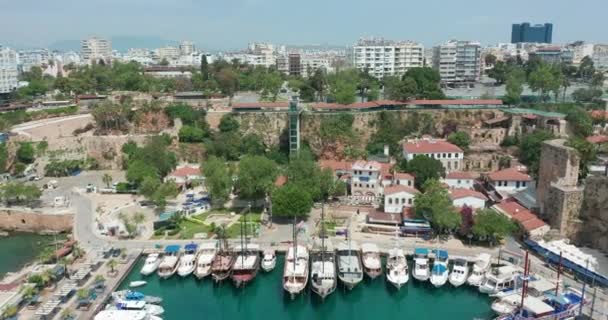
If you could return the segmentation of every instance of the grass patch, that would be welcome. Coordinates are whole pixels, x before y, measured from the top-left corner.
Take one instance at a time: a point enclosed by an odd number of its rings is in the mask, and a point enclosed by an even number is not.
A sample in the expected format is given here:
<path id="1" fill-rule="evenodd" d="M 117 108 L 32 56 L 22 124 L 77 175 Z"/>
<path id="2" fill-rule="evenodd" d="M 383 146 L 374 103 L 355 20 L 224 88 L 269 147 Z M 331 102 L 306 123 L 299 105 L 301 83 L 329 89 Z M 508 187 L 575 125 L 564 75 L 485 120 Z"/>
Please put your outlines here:
<path id="1" fill-rule="evenodd" d="M 226 234 L 227 238 L 239 238 L 241 234 L 241 224 L 239 223 L 235 223 L 226 229 Z M 246 225 L 247 235 L 250 236 L 254 235 L 255 237 L 255 230 L 258 229 L 259 223 L 254 223 L 248 222 Z"/>
<path id="2" fill-rule="evenodd" d="M 209 233 L 212 231 L 210 227 L 204 224 L 202 224 L 186 220 L 184 220 L 184 221 L 180 223 L 180 228 L 179 237 L 183 239 L 189 239 L 193 238 L 194 235 L 198 233 Z"/>
<path id="3" fill-rule="evenodd" d="M 248 223 L 254 222 L 259 223 L 261 222 L 261 213 L 249 213 L 246 218 Z M 239 219 L 239 222 L 244 221 L 245 216 L 241 215 Z"/>

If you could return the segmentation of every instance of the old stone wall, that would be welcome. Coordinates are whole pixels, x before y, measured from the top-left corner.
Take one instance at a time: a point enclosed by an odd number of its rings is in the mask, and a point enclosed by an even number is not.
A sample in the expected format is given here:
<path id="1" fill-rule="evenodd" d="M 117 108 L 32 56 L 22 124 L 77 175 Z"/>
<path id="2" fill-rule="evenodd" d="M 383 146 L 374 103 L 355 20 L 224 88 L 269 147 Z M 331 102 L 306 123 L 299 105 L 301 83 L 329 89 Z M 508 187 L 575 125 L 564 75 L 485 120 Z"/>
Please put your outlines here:
<path id="1" fill-rule="evenodd" d="M 539 174 L 537 185 L 537 200 L 541 213 L 545 219 L 552 220 L 554 215 L 560 215 L 560 212 L 552 211 L 545 209 L 549 203 L 555 200 L 550 197 L 549 192 L 552 186 L 569 187 L 577 187 L 578 179 L 580 157 L 575 149 L 564 145 L 566 141 L 562 138 L 543 142 L 541 149 L 541 154 Z"/>
<path id="2" fill-rule="evenodd" d="M 549 188 L 547 196 L 548 201 L 545 204 L 545 212 L 551 213 L 547 215 L 548 221 L 552 229 L 559 230 L 560 234 L 567 237 L 571 237 L 576 235 L 582 226 L 581 221 L 579 218 L 581 208 L 583 201 L 583 187 L 565 187 L 554 185 Z"/>
<path id="3" fill-rule="evenodd" d="M 508 158 L 511 166 L 515 164 L 514 159 L 507 153 L 500 151 L 494 151 L 492 152 L 469 152 L 465 154 L 463 163 L 463 167 L 465 171 L 469 171 L 482 173 L 496 171 L 501 169 L 500 164 L 500 160 L 503 158 Z"/>
<path id="4" fill-rule="evenodd" d="M 507 129 L 503 128 L 471 128 L 466 130 L 469 134 L 471 138 L 471 147 L 477 147 L 481 148 L 488 147 L 492 147 L 499 148 L 507 133 Z"/>
<path id="5" fill-rule="evenodd" d="M 50 214 L 35 210 L 2 208 L 0 210 L 0 229 L 12 231 L 37 232 L 59 232 L 70 231 L 72 230 L 74 215 L 71 210 L 64 211 L 66 212 Z"/>
<path id="6" fill-rule="evenodd" d="M 579 218 L 583 227 L 573 238 L 576 244 L 589 246 L 604 251 L 608 251 L 608 177 L 604 176 L 589 176 L 586 180 L 582 206 L 580 213 Z"/>

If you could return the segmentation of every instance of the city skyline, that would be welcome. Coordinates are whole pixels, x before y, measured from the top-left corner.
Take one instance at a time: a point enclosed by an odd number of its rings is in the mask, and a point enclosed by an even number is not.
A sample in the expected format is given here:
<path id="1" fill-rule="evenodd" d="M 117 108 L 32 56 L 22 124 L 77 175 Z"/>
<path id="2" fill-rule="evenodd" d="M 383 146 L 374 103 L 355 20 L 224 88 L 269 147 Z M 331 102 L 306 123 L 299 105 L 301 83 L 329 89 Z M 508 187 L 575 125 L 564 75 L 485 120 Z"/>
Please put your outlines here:
<path id="1" fill-rule="evenodd" d="M 392 0 L 386 0 L 372 3 L 377 8 L 390 8 L 390 10 L 380 10 L 376 16 L 370 16 L 369 3 L 359 0 L 351 1 L 348 7 L 341 3 L 312 0 L 294 10 L 289 9 L 291 5 L 278 0 L 231 0 L 218 2 L 177 0 L 168 7 L 159 0 L 120 2 L 116 0 L 79 2 L 70 0 L 60 0 L 50 3 L 27 0 L 6 5 L 0 13 L 0 19 L 12 27 L 0 29 L 0 43 L 21 47 L 48 47 L 58 42 L 75 41 L 94 35 L 110 38 L 148 39 L 150 43 L 171 43 L 188 38 L 205 50 L 228 50 L 242 48 L 250 41 L 264 41 L 291 45 L 302 44 L 324 44 L 344 46 L 351 45 L 361 37 L 377 36 L 389 39 L 418 41 L 427 47 L 452 39 L 474 40 L 486 45 L 509 41 L 512 23 L 554 23 L 554 43 L 564 43 L 577 40 L 593 42 L 607 42 L 606 36 L 598 26 L 602 13 L 608 6 L 604 1 L 590 0 L 587 4 L 596 9 L 583 12 L 571 9 L 572 3 L 566 0 L 553 1 L 547 6 L 548 1 L 527 2 L 522 0 L 511 1 L 509 6 L 498 9 L 488 7 L 487 3 L 479 0 L 467 0 L 456 3 L 434 0 L 418 3 L 404 3 Z M 567 17 L 562 12 L 570 12 Z M 142 47 L 135 42 L 134 47 Z"/>

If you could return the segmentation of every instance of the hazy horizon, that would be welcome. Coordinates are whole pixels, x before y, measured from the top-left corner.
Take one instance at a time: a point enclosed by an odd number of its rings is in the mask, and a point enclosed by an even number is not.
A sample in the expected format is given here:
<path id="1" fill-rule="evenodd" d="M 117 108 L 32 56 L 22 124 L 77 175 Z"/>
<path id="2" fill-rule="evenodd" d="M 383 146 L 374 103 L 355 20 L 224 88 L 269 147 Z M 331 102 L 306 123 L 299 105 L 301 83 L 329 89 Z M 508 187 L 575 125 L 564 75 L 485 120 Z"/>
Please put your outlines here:
<path id="1" fill-rule="evenodd" d="M 608 42 L 608 36 L 600 24 L 608 6 L 608 0 L 587 0 L 581 9 L 573 10 L 573 2 L 566 0 L 540 0 L 534 1 L 512 0 L 506 5 L 488 5 L 488 1 L 474 0 L 449 1 L 441 0 L 428 0 L 421 3 L 410 3 L 396 0 L 364 1 L 360 0 L 342 1 L 310 0 L 304 3 L 282 0 L 235 0 L 213 1 L 176 0 L 169 4 L 159 0 L 110 0 L 98 1 L 55 0 L 51 2 L 31 0 L 23 0 L 16 2 L 5 2 L 0 11 L 0 19 L 6 27 L 0 29 L 0 44 L 24 47 L 49 47 L 62 42 L 69 43 L 95 35 L 108 38 L 129 38 L 156 46 L 189 39 L 204 50 L 223 50 L 243 48 L 250 42 L 258 41 L 292 45 L 328 44 L 335 46 L 349 46 L 361 37 L 375 36 L 398 40 L 412 40 L 430 46 L 452 39 L 475 40 L 487 45 L 510 41 L 511 24 L 520 22 L 541 23 L 554 23 L 553 43 L 565 43 L 578 40 L 593 42 Z M 144 47 L 135 43 L 132 47 Z"/>

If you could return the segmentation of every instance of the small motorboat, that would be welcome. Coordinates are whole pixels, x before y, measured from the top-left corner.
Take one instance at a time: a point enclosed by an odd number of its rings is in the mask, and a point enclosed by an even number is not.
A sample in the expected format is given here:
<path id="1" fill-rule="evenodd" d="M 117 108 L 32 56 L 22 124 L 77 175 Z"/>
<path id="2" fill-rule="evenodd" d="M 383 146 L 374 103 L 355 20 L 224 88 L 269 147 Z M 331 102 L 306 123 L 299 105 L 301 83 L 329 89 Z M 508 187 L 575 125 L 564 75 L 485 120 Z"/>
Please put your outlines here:
<path id="1" fill-rule="evenodd" d="M 436 287 L 439 287 L 445 284 L 448 280 L 449 275 L 448 262 L 448 252 L 444 250 L 436 250 L 435 254 L 435 258 L 431 274 L 430 282 Z"/>
<path id="2" fill-rule="evenodd" d="M 154 304 L 158 304 L 162 303 L 162 298 L 153 296 L 147 296 L 142 293 L 137 291 L 127 290 L 122 290 L 114 292 L 111 296 L 117 304 L 118 303 L 129 301 L 143 301 L 147 303 Z"/>
<path id="3" fill-rule="evenodd" d="M 129 283 L 129 287 L 132 288 L 140 287 L 146 285 L 147 283 L 147 281 L 133 281 Z"/>
<path id="4" fill-rule="evenodd" d="M 274 249 L 265 249 L 263 253 L 263 258 L 261 263 L 261 267 L 265 272 L 269 272 L 273 270 L 275 268 L 276 264 L 276 253 Z"/>
<path id="5" fill-rule="evenodd" d="M 149 304 L 144 301 L 127 301 L 121 302 L 116 304 L 116 309 L 120 310 L 124 310 L 145 311 L 150 315 L 159 316 L 164 313 L 164 309 L 162 306 L 151 304 Z"/>
<path id="6" fill-rule="evenodd" d="M 363 268 L 366 275 L 372 280 L 382 274 L 382 269 L 380 255 L 380 251 L 377 245 L 372 243 L 363 243 L 361 247 Z"/>
<path id="7" fill-rule="evenodd" d="M 218 242 L 216 241 L 201 244 L 196 264 L 196 269 L 194 270 L 194 274 L 198 279 L 202 279 L 210 274 L 211 274 L 211 269 L 212 263 L 216 256 L 218 249 Z"/>
<path id="8" fill-rule="evenodd" d="M 427 281 L 430 277 L 430 273 L 428 253 L 428 249 L 424 248 L 416 248 L 414 252 L 414 269 L 412 275 L 416 280 L 423 281 Z"/>
<path id="9" fill-rule="evenodd" d="M 165 279 L 169 278 L 177 271 L 179 258 L 180 256 L 180 250 L 182 248 L 178 245 L 170 245 L 165 248 L 165 254 L 162 261 L 159 266 L 157 272 L 160 278 Z"/>
<path id="10" fill-rule="evenodd" d="M 491 256 L 486 253 L 482 253 L 477 256 L 470 275 L 467 280 L 467 283 L 472 286 L 478 287 L 484 282 L 486 274 L 489 270 L 491 266 Z"/>
<path id="11" fill-rule="evenodd" d="M 455 259 L 453 267 L 449 277 L 449 281 L 454 287 L 458 287 L 466 282 L 469 274 L 469 270 L 467 261 L 463 259 Z"/>
<path id="12" fill-rule="evenodd" d="M 387 271 L 386 275 L 387 279 L 395 288 L 399 289 L 407 283 L 409 279 L 408 267 L 406 258 L 404 253 L 402 249 L 396 248 L 392 248 L 389 252 L 387 260 Z"/>
<path id="13" fill-rule="evenodd" d="M 141 270 L 140 273 L 145 276 L 149 275 L 155 272 L 160 264 L 161 263 L 161 259 L 160 254 L 156 253 L 153 253 L 148 255 L 145 261 L 144 265 Z"/>
<path id="14" fill-rule="evenodd" d="M 198 245 L 193 243 L 191 243 L 184 246 L 184 255 L 180 258 L 179 263 L 177 270 L 178 276 L 185 277 L 193 273 L 196 267 L 196 261 Z"/>

